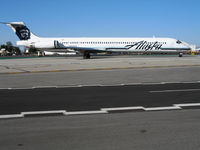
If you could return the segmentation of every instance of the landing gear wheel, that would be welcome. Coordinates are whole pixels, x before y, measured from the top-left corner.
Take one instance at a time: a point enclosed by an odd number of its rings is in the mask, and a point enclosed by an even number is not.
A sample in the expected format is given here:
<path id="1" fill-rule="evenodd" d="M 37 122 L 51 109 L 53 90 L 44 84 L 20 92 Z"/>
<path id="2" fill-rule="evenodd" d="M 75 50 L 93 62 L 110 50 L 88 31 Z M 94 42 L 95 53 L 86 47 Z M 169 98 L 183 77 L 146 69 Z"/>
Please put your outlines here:
<path id="1" fill-rule="evenodd" d="M 179 57 L 182 57 L 183 55 L 183 53 L 179 53 Z"/>
<path id="2" fill-rule="evenodd" d="M 85 59 L 90 59 L 90 53 L 88 52 L 84 52 L 83 57 Z"/>

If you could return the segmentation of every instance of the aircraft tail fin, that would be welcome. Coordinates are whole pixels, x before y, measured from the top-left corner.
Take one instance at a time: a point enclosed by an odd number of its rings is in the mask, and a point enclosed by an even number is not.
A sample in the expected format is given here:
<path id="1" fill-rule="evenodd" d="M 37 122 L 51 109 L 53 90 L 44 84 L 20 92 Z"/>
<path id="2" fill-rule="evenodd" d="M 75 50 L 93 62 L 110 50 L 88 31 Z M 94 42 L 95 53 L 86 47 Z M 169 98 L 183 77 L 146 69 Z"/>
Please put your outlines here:
<path id="1" fill-rule="evenodd" d="M 23 22 L 9 22 L 11 23 L 0 22 L 0 23 L 8 25 L 16 34 L 20 40 L 26 40 L 39 38 L 39 37 L 33 34 L 27 27 Z"/>

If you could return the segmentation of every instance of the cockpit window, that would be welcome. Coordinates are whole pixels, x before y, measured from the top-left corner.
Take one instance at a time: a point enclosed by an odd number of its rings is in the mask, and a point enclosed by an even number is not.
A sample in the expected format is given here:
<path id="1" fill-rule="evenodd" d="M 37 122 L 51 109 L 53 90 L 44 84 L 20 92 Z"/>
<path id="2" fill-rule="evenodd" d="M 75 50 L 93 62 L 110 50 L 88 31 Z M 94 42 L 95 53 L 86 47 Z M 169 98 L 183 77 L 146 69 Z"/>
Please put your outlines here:
<path id="1" fill-rule="evenodd" d="M 183 43 L 179 40 L 178 39 L 176 43 L 178 44 L 180 44 Z"/>

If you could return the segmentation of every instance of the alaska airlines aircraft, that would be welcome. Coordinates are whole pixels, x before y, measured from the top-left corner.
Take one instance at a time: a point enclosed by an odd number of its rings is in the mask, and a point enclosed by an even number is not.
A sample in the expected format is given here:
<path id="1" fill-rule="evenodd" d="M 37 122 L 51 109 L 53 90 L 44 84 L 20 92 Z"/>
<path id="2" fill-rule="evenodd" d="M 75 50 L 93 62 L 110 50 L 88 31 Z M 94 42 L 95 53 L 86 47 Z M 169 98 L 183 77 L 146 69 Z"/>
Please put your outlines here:
<path id="1" fill-rule="evenodd" d="M 154 38 L 156 37 L 150 38 L 47 38 L 39 37 L 33 34 L 27 27 L 23 22 L 12 22 L 10 23 L 2 23 L 7 25 L 12 28 L 12 29 L 16 34 L 19 37 L 20 41 L 17 41 L 17 45 L 37 48 L 42 50 L 43 49 L 72 49 L 76 51 L 79 51 L 83 53 L 83 58 L 90 58 L 90 54 L 93 53 L 108 52 L 112 53 L 113 52 L 139 52 L 162 53 L 179 53 L 180 58 L 185 52 L 191 50 L 190 45 L 182 41 L 171 38 Z"/>

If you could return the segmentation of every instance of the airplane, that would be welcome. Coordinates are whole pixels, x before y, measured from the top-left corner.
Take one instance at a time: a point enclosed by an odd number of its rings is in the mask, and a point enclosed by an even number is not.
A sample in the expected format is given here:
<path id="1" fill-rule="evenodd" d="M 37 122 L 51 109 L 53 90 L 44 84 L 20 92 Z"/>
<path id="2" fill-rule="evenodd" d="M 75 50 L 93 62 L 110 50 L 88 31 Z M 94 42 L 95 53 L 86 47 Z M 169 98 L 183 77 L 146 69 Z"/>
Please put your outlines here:
<path id="1" fill-rule="evenodd" d="M 83 57 L 84 59 L 88 59 L 90 58 L 92 53 L 103 53 L 126 52 L 136 52 L 141 53 L 139 52 L 160 53 L 178 53 L 180 58 L 181 57 L 182 57 L 184 53 L 185 53 L 191 50 L 191 48 L 189 44 L 185 42 L 171 38 L 158 38 L 154 37 L 150 38 L 101 38 L 97 37 L 93 38 L 87 38 L 83 37 L 77 38 L 53 38 L 39 37 L 33 34 L 27 27 L 23 22 L 9 22 L 11 23 L 0 22 L 0 23 L 5 24 L 12 28 L 12 29 L 16 34 L 19 38 L 21 40 L 16 42 L 18 46 L 33 47 L 41 50 L 48 49 L 69 49 L 77 51 L 83 53 Z"/>

